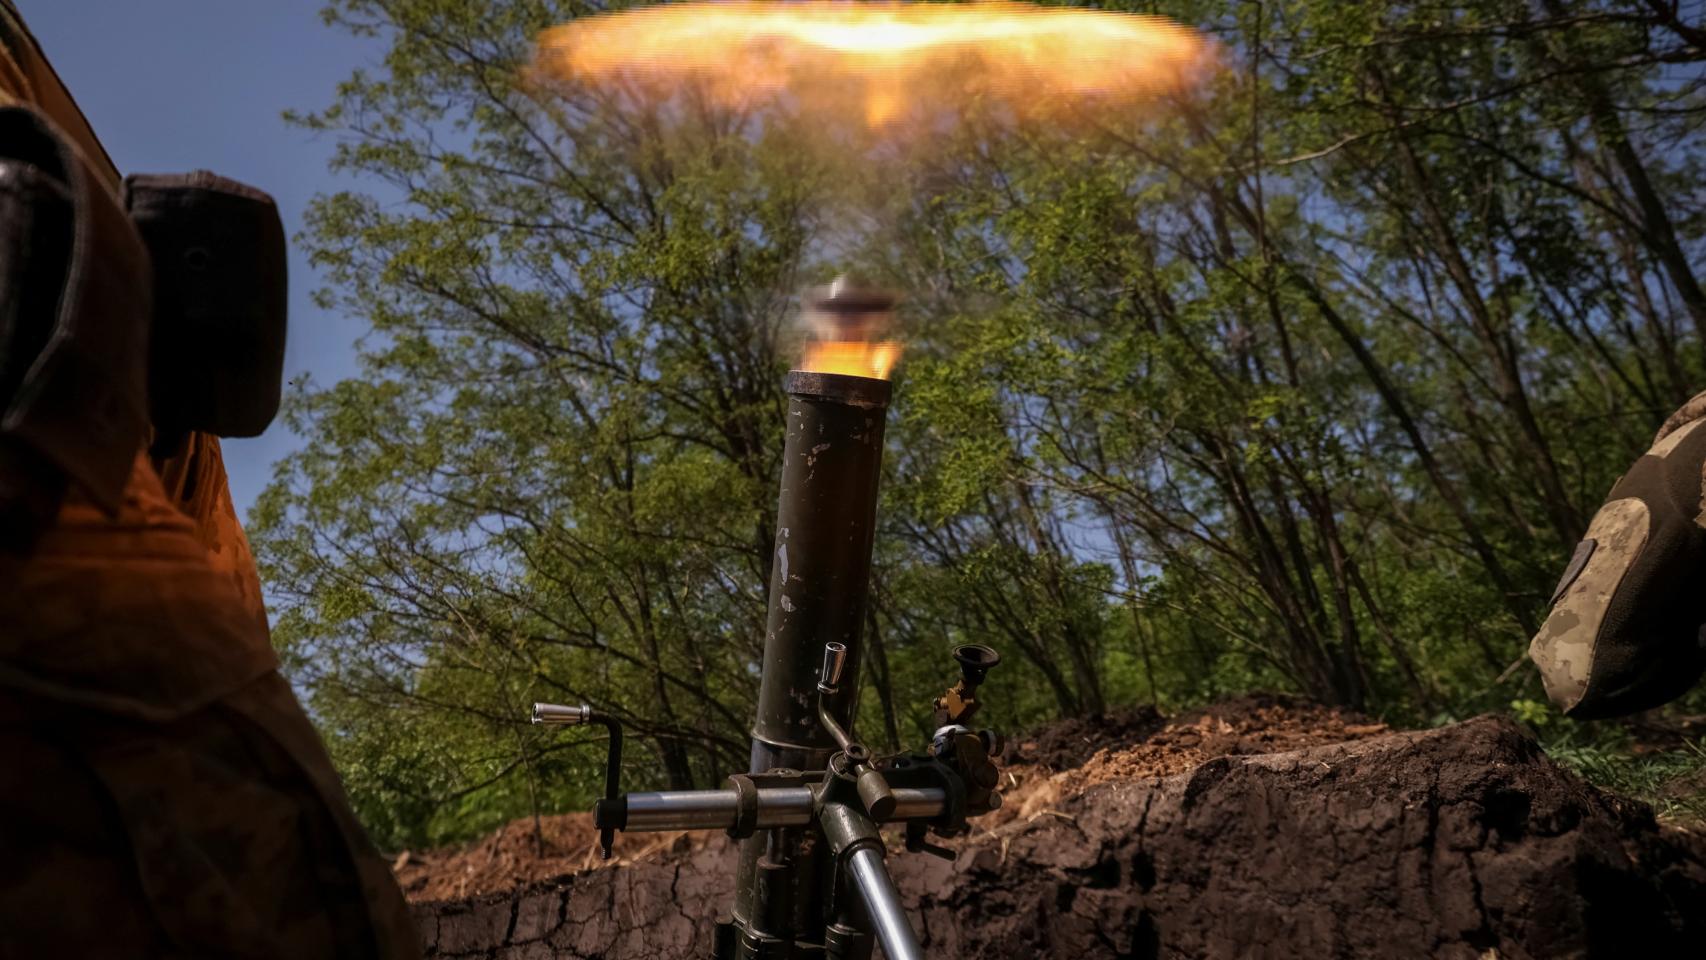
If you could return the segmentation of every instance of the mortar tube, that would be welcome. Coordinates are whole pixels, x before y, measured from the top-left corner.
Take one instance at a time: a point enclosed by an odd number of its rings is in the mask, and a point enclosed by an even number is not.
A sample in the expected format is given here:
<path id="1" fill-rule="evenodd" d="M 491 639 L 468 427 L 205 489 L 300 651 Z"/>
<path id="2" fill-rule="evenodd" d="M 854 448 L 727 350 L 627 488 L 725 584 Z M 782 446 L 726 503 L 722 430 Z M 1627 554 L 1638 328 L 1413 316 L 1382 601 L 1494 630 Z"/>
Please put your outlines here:
<path id="1" fill-rule="evenodd" d="M 824 709 L 845 729 L 852 729 L 858 684 L 862 630 L 869 578 L 886 411 L 891 392 L 888 381 L 853 376 L 795 371 L 787 376 L 788 409 L 762 677 L 751 755 L 751 771 L 822 769 L 838 746 L 818 718 L 818 681 L 826 642 L 839 642 L 847 648 L 844 676 L 852 679 L 824 698 Z M 816 913 L 833 867 L 814 830 L 800 828 L 789 867 L 793 909 L 784 930 L 761 907 L 755 882 L 766 841 L 756 836 L 742 841 L 734 915 L 745 931 L 789 942 L 821 943 L 826 919 Z"/>

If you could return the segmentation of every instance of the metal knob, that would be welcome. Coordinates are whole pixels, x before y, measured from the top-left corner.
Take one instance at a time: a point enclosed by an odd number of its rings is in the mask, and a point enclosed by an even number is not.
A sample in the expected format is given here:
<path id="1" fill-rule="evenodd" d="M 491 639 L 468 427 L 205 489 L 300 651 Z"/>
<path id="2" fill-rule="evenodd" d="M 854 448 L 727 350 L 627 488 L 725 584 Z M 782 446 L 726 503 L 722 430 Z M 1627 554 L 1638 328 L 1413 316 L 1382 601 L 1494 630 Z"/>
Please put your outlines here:
<path id="1" fill-rule="evenodd" d="M 823 662 L 818 685 L 819 692 L 823 694 L 833 694 L 837 692 L 840 680 L 845 667 L 847 656 L 847 649 L 844 644 L 837 642 L 830 642 L 825 645 Z"/>
<path id="2" fill-rule="evenodd" d="M 570 706 L 539 702 L 533 705 L 531 720 L 532 724 L 561 725 L 577 725 L 585 723 L 593 710 L 587 705 Z"/>
<path id="3" fill-rule="evenodd" d="M 872 818 L 880 822 L 889 820 L 893 814 L 897 801 L 888 782 L 881 772 L 867 765 L 857 778 L 856 787 L 859 796 Z"/>

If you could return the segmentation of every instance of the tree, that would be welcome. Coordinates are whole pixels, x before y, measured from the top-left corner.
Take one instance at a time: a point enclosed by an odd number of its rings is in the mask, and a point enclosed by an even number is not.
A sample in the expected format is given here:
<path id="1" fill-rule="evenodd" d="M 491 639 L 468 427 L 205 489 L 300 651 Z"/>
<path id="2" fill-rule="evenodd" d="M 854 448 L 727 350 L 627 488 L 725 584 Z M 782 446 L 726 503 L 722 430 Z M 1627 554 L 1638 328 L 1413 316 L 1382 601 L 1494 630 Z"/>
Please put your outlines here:
<path id="1" fill-rule="evenodd" d="M 296 120 L 342 137 L 337 166 L 370 187 L 320 199 L 303 238 L 330 279 L 325 302 L 369 325 L 360 377 L 289 397 L 290 426 L 307 439 L 249 518 L 286 654 L 368 823 L 388 845 L 459 837 L 525 811 L 582 805 L 597 789 L 597 759 L 574 738 L 541 739 L 522 722 L 531 699 L 587 700 L 624 718 L 652 762 L 630 765 L 635 783 L 704 786 L 743 766 L 763 628 L 794 291 L 843 267 L 860 267 L 906 290 L 911 338 L 891 417 L 870 625 L 864 735 L 896 745 L 919 739 L 952 642 L 990 641 L 1011 655 L 991 680 L 1005 726 L 1142 699 L 1177 704 L 1275 684 L 1394 718 L 1423 719 L 1507 702 L 1529 678 L 1513 673 L 1561 564 L 1602 494 L 1670 408 L 1702 385 L 1706 348 L 1699 308 L 1701 11 L 1662 3 L 1504 2 L 1439 7 L 1293 1 L 1169 6 L 1219 38 L 1226 67 L 1206 90 L 1140 116 L 1019 132 L 970 122 L 885 168 L 803 147 L 802 117 L 722 111 L 686 95 L 640 108 L 619 90 L 562 91 L 529 75 L 530 38 L 548 24 L 604 8 L 530 0 L 337 0 L 330 22 L 390 38 L 383 71 L 353 77 L 330 108 Z M 831 214 L 859 200 L 864 221 Z"/>

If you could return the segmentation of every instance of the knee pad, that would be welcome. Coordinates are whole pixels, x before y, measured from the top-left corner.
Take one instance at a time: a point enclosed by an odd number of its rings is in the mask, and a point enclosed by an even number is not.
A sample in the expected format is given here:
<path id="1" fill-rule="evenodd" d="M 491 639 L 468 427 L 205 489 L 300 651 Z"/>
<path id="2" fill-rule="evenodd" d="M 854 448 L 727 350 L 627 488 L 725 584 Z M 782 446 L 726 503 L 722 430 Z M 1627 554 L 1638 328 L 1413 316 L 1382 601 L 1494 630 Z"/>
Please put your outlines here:
<path id="1" fill-rule="evenodd" d="M 1680 695 L 1697 681 L 1706 665 L 1700 630 L 1706 622 L 1706 529 L 1702 515 L 1703 470 L 1706 466 L 1706 419 L 1694 419 L 1670 429 L 1617 483 L 1592 522 L 1554 594 L 1552 610 L 1530 646 L 1530 656 L 1540 669 L 1549 697 L 1569 715 L 1581 718 L 1613 716 L 1650 708 Z"/>

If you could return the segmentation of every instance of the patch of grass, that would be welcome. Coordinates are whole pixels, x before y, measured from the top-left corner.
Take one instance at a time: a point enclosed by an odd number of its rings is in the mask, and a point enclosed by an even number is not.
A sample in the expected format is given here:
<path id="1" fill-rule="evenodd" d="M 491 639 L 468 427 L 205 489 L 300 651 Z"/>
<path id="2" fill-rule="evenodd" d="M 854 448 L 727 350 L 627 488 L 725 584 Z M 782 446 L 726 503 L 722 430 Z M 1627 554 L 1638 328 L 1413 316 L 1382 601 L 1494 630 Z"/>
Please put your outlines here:
<path id="1" fill-rule="evenodd" d="M 1610 791 L 1649 803 L 1660 821 L 1692 831 L 1706 830 L 1706 740 L 1685 740 L 1679 748 L 1664 751 L 1639 752 L 1625 739 L 1612 738 L 1578 739 L 1567 734 L 1545 745 L 1549 755 L 1591 783 Z"/>

